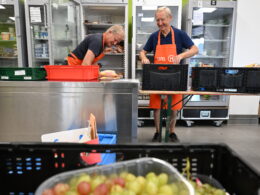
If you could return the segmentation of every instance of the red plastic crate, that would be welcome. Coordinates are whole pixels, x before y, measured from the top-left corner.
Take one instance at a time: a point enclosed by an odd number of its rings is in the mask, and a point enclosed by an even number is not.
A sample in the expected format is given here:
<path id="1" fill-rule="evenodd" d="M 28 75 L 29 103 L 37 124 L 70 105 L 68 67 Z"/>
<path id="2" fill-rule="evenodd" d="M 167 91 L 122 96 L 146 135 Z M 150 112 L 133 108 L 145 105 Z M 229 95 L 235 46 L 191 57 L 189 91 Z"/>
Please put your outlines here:
<path id="1" fill-rule="evenodd" d="M 50 81 L 98 81 L 99 75 L 99 67 L 98 65 L 80 66 L 82 65 L 77 66 L 61 65 L 46 65 L 44 67 L 47 73 L 47 77 L 46 78 Z"/>

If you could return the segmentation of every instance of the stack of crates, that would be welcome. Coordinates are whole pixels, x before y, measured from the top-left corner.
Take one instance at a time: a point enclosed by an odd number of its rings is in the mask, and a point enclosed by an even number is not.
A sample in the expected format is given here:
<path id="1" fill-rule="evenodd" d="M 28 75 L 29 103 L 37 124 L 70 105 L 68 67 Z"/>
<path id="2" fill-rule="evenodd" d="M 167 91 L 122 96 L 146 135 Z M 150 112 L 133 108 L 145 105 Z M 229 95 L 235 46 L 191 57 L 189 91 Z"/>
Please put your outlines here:
<path id="1" fill-rule="evenodd" d="M 195 91 L 212 91 L 223 92 L 246 93 L 260 93 L 260 68 L 250 68 L 234 67 L 230 68 L 218 67 L 192 67 L 192 89 Z"/>

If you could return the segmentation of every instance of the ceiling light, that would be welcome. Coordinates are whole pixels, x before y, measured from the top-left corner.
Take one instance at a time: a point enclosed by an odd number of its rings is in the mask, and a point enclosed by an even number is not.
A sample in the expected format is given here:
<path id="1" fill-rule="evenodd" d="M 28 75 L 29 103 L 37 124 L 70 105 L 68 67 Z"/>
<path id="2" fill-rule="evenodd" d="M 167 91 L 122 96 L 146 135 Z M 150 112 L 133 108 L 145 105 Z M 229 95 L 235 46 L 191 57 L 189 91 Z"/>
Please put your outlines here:
<path id="1" fill-rule="evenodd" d="M 157 6 L 142 6 L 142 10 L 157 10 Z"/>
<path id="2" fill-rule="evenodd" d="M 215 8 L 201 8 L 198 10 L 204 13 L 211 13 L 215 11 L 217 9 Z"/>
<path id="3" fill-rule="evenodd" d="M 14 21 L 15 21 L 15 17 L 9 17 L 9 19 L 13 20 Z"/>

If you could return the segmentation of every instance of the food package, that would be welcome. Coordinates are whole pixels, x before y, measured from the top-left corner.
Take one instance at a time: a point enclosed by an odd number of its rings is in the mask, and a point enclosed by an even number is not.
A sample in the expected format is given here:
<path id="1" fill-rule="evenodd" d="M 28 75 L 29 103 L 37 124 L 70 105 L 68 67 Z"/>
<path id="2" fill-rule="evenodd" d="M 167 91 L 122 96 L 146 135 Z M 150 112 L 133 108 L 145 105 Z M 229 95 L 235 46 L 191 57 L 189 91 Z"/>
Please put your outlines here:
<path id="1" fill-rule="evenodd" d="M 105 70 L 100 72 L 100 78 L 98 78 L 102 81 L 108 81 L 120 79 L 122 78 L 122 76 L 118 74 L 113 70 Z"/>
<path id="2" fill-rule="evenodd" d="M 255 63 L 253 64 L 245 65 L 245 67 L 255 67 L 260 68 L 260 64 Z"/>

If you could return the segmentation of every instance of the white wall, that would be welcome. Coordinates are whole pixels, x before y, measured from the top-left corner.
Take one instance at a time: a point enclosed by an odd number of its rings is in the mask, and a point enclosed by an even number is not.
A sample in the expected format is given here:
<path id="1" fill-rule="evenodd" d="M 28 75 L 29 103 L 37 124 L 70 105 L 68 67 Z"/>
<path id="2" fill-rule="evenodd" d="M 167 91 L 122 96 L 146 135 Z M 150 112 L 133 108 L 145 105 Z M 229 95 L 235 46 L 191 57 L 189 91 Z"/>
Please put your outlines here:
<path id="1" fill-rule="evenodd" d="M 260 22 L 259 20 L 260 0 L 237 0 L 238 4 L 237 11 L 237 18 L 236 29 L 235 42 L 234 53 L 233 66 L 240 67 L 249 64 L 256 63 L 260 63 Z M 230 114 L 235 115 L 257 115 L 258 113 L 259 100 L 259 96 L 230 96 Z"/>

